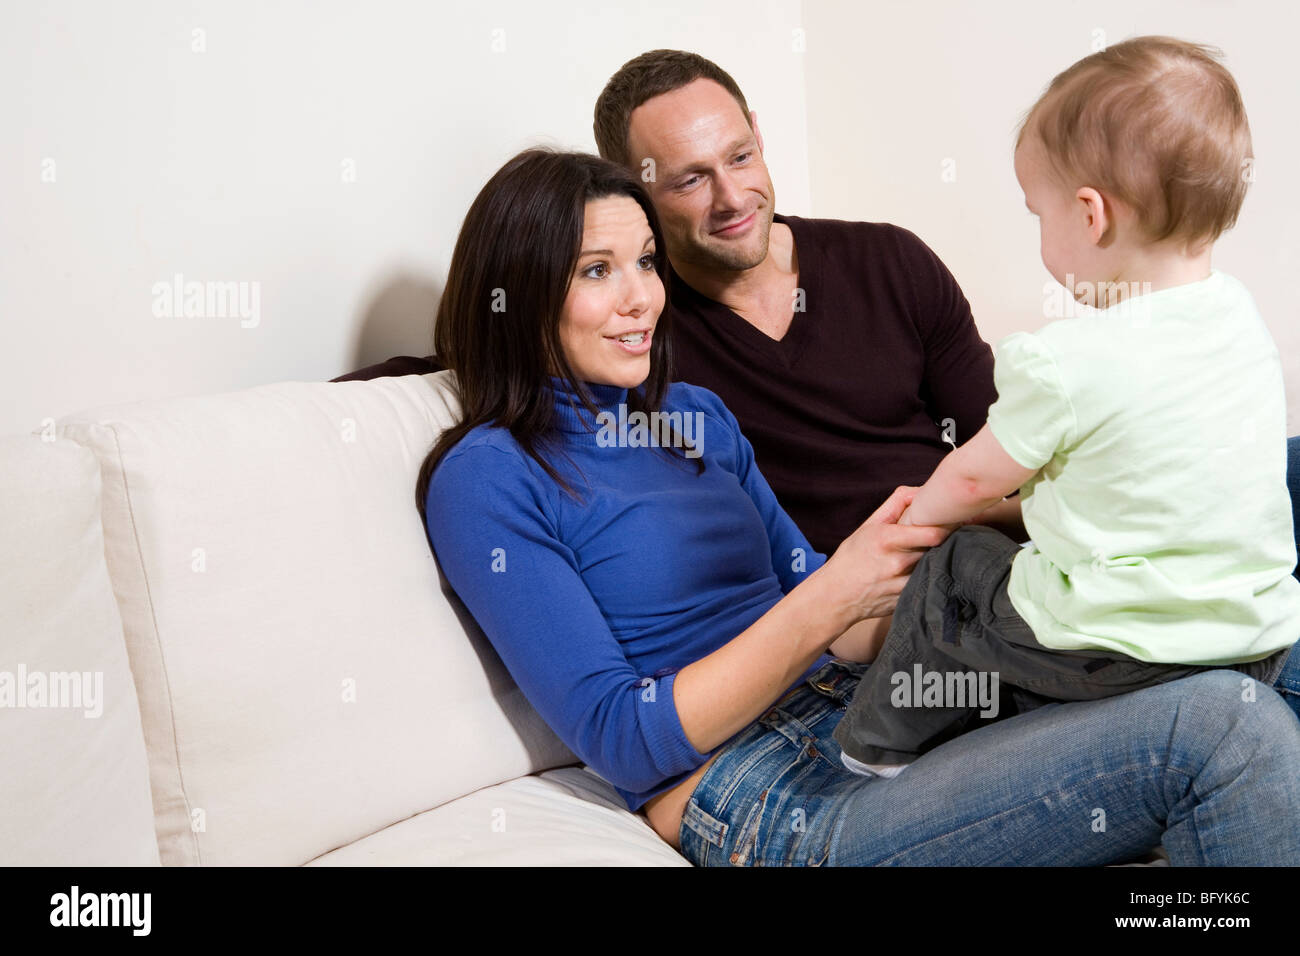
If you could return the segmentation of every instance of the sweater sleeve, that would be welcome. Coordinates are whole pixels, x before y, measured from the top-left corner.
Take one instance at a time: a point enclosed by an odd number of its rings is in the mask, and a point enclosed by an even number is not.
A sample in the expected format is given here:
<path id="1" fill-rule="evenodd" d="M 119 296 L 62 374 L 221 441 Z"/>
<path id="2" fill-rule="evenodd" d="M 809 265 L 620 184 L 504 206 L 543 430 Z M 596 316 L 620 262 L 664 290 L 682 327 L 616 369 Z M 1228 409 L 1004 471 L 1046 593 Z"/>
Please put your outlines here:
<path id="1" fill-rule="evenodd" d="M 961 445 L 975 435 L 985 423 L 988 409 L 996 397 L 993 379 L 993 355 L 989 345 L 980 336 L 969 304 L 955 278 L 934 252 L 913 233 L 900 227 L 904 258 L 912 281 L 915 300 L 914 318 L 924 351 L 924 369 L 923 394 L 932 419 L 941 427 L 946 419 L 952 419 L 955 444 Z"/>
<path id="2" fill-rule="evenodd" d="M 549 496 L 560 489 L 547 487 L 519 453 L 488 444 L 454 448 L 439 464 L 430 484 L 426 510 L 429 539 L 443 573 L 502 659 L 511 676 L 541 717 L 580 759 L 614 785 L 635 793 L 650 790 L 667 778 L 698 768 L 709 756 L 696 751 L 681 727 L 672 694 L 677 673 L 642 675 L 631 666 L 581 576 L 575 555 L 558 537 Z"/>
<path id="3" fill-rule="evenodd" d="M 699 396 L 699 405 L 722 426 L 734 449 L 734 457 L 731 464 L 734 473 L 756 508 L 768 532 L 773 568 L 779 580 L 783 593 L 787 593 L 827 562 L 827 556 L 815 550 L 781 505 L 757 465 L 751 444 L 741 431 L 738 421 L 716 393 L 699 386 L 692 386 Z"/>

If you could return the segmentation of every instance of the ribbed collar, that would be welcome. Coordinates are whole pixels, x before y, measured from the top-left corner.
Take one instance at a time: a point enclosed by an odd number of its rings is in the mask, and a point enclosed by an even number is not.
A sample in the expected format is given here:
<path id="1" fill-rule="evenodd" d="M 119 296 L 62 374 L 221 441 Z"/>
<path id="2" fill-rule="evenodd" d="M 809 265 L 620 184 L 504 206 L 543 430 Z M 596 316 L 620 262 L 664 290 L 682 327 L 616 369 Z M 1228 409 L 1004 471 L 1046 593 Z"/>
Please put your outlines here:
<path id="1" fill-rule="evenodd" d="M 549 376 L 551 392 L 554 398 L 555 424 L 559 430 L 569 434 L 584 434 L 597 432 L 599 425 L 594 416 L 583 408 L 581 398 L 566 386 L 563 380 L 554 376 Z M 628 389 L 624 387 L 584 382 L 599 411 L 608 411 L 617 416 L 619 405 L 627 402 Z"/>

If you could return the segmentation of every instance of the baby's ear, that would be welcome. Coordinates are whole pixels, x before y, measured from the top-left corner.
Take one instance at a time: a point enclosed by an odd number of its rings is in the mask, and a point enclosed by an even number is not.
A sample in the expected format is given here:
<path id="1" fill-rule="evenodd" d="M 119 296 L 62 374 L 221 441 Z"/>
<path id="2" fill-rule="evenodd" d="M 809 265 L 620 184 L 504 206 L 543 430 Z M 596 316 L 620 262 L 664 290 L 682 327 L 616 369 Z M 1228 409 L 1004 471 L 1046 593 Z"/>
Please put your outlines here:
<path id="1" fill-rule="evenodd" d="M 1082 218 L 1090 240 L 1094 244 L 1100 243 L 1112 226 L 1114 209 L 1113 203 L 1105 198 L 1102 193 L 1093 187 L 1083 186 L 1076 191 L 1077 210 Z"/>

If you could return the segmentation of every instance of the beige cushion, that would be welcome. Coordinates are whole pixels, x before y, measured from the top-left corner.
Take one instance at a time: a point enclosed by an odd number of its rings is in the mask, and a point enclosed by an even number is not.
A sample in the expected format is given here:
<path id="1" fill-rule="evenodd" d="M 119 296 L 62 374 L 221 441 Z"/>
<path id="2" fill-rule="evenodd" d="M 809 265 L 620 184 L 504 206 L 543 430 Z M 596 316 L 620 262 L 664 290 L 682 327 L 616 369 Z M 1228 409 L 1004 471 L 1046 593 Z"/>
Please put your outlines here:
<path id="1" fill-rule="evenodd" d="M 567 767 L 520 778 L 487 788 L 389 827 L 377 833 L 311 861 L 311 866 L 691 866 L 659 837 L 642 816 L 630 813 L 612 786 L 587 768 Z"/>
<path id="2" fill-rule="evenodd" d="M 150 402 L 84 413 L 59 421 L 58 432 L 94 450 L 104 476 L 104 528 L 109 569 L 120 606 L 143 715 L 160 852 L 163 864 L 298 864 L 478 789 L 576 760 L 525 700 L 480 632 L 463 626 L 445 595 L 415 505 L 416 472 L 438 433 L 459 415 L 450 372 L 345 383 L 280 383 L 229 394 Z"/>
<path id="3" fill-rule="evenodd" d="M 100 474 L 94 456 L 74 443 L 27 436 L 0 438 L 0 622 L 0 865 L 51 866 L 158 865 L 147 765 L 138 704 L 105 560 L 100 518 Z M 42 686 L 55 690 L 41 699 L 32 695 Z"/>

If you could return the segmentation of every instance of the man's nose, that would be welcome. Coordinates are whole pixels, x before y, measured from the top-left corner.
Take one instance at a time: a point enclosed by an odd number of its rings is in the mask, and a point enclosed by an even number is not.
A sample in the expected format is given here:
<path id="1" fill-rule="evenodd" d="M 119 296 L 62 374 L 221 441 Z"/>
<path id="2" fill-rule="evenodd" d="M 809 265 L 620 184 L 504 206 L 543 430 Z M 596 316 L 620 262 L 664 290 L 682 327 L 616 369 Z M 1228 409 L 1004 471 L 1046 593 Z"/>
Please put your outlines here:
<path id="1" fill-rule="evenodd" d="M 730 212 L 741 208 L 744 202 L 743 191 L 739 183 L 734 180 L 730 172 L 724 171 L 715 178 L 714 203 L 715 212 Z"/>

